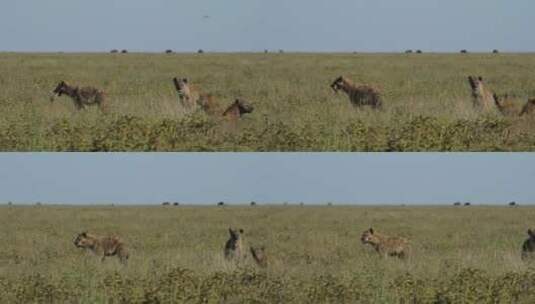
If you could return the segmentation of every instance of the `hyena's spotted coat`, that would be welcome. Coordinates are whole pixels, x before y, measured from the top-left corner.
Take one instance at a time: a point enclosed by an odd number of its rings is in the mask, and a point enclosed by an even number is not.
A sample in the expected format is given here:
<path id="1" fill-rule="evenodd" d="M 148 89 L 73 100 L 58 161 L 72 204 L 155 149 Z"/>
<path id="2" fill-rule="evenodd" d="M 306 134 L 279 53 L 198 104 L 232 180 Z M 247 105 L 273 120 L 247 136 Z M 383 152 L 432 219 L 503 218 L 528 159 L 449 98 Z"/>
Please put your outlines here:
<path id="1" fill-rule="evenodd" d="M 370 228 L 362 233 L 361 238 L 361 243 L 371 245 L 377 252 L 383 255 L 396 256 L 400 258 L 404 258 L 407 254 L 408 244 L 408 240 L 404 238 L 398 237 L 392 237 L 388 236 L 375 232 L 373 228 Z"/>
<path id="2" fill-rule="evenodd" d="M 182 104 L 185 108 L 192 110 L 199 107 L 208 114 L 212 115 L 217 113 L 217 103 L 212 95 L 203 93 L 195 86 L 189 84 L 189 80 L 185 78 L 178 79 L 176 76 L 173 80 L 174 85 L 179 97 Z"/>
<path id="3" fill-rule="evenodd" d="M 468 81 L 470 85 L 472 91 L 473 103 L 475 107 L 484 111 L 489 112 L 495 112 L 498 110 L 496 96 L 489 90 L 488 90 L 484 84 L 483 79 L 480 75 L 479 77 L 468 76 Z"/>
<path id="4" fill-rule="evenodd" d="M 227 241 L 225 245 L 224 251 L 224 255 L 226 259 L 240 259 L 244 257 L 243 244 L 242 239 L 243 229 L 235 230 L 229 228 L 230 237 Z"/>
<path id="5" fill-rule="evenodd" d="M 261 267 L 267 267 L 267 263 L 268 263 L 266 252 L 264 247 L 260 247 L 254 248 L 256 247 L 250 247 L 250 251 L 253 258 L 257 265 Z"/>
<path id="6" fill-rule="evenodd" d="M 51 101 L 53 101 L 55 96 L 61 97 L 64 94 L 72 98 L 75 106 L 78 110 L 85 109 L 85 106 L 90 105 L 98 105 L 101 110 L 104 111 L 106 110 L 106 102 L 105 93 L 97 88 L 91 87 L 82 87 L 72 86 L 68 84 L 64 81 L 61 81 L 56 87 L 53 92 L 53 96 L 51 97 Z"/>
<path id="7" fill-rule="evenodd" d="M 520 116 L 527 115 L 531 115 L 529 114 L 535 113 L 535 99 L 531 99 L 527 101 L 527 102 L 523 107 L 520 113 Z"/>
<path id="8" fill-rule="evenodd" d="M 255 108 L 246 101 L 242 99 L 236 99 L 234 103 L 233 103 L 223 112 L 223 116 L 235 121 L 241 118 L 244 114 L 251 113 L 252 113 L 254 109 Z"/>
<path id="9" fill-rule="evenodd" d="M 104 261 L 106 257 L 111 256 L 117 256 L 121 262 L 126 265 L 129 255 L 125 245 L 118 237 L 114 236 L 110 236 L 100 237 L 96 235 L 90 234 L 86 232 L 79 233 L 73 242 L 76 247 L 91 251 L 96 255 L 102 255 L 101 261 Z"/>
<path id="10" fill-rule="evenodd" d="M 535 252 L 535 233 L 530 229 L 528 229 L 527 234 L 528 234 L 528 238 L 523 242 L 522 247 L 521 258 L 524 259 L 531 257 L 533 257 Z"/>
<path id="11" fill-rule="evenodd" d="M 375 109 L 382 107 L 382 99 L 379 90 L 370 86 L 366 85 L 357 85 L 353 84 L 350 80 L 342 76 L 336 78 L 331 85 L 331 87 L 336 93 L 340 90 L 347 94 L 352 104 L 357 107 L 366 105 L 370 106 Z"/>

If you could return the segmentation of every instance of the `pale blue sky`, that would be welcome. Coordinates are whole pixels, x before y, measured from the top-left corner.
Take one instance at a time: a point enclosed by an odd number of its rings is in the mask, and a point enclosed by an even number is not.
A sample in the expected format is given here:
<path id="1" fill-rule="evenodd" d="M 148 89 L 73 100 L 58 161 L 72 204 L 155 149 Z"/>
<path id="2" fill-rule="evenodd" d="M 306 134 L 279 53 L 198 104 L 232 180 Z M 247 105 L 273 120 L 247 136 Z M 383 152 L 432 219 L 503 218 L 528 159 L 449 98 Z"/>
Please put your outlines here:
<path id="1" fill-rule="evenodd" d="M 107 51 L 113 48 L 140 51 L 162 51 L 169 48 L 179 51 L 194 51 L 200 48 L 212 51 L 260 51 L 264 49 L 298 51 L 396 51 L 408 49 L 421 49 L 427 51 L 457 51 L 464 48 L 473 51 L 488 51 L 495 48 L 505 51 L 535 51 L 535 40 L 533 36 L 533 20 L 535 9 L 535 1 L 531 0 L 344 0 L 187 0 L 46 0 L 5 0 L 0 2 L 0 51 Z"/>
<path id="2" fill-rule="evenodd" d="M 105 203 L 128 204 L 158 204 L 164 201 L 177 201 L 188 204 L 214 204 L 219 201 L 236 204 L 254 201 L 261 203 L 304 202 L 308 204 L 332 202 L 336 203 L 377 204 L 450 204 L 455 201 L 491 204 L 504 204 L 513 200 L 521 204 L 535 203 L 535 153 L 323 153 L 86 153 L 0 153 L 0 202 L 29 203 L 35 202 L 85 204 Z"/>

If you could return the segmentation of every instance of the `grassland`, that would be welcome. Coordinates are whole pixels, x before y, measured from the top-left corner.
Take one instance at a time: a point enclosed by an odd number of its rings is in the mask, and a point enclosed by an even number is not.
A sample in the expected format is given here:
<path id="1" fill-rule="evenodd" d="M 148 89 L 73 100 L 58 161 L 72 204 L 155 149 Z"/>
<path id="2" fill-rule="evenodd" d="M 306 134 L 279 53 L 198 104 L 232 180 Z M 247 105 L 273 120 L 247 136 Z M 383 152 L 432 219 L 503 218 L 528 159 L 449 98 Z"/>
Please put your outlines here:
<path id="1" fill-rule="evenodd" d="M 497 93 L 513 95 L 519 105 L 535 95 L 535 55 L 531 54 L 26 54 L 0 53 L 0 98 L 0 150 L 5 151 L 531 151 L 535 150 L 535 117 L 519 118 L 487 116 L 472 109 L 470 90 L 466 80 L 466 75 L 482 75 L 487 81 L 488 87 Z M 171 81 L 174 76 L 185 77 L 216 97 L 223 108 L 238 96 L 254 102 L 255 112 L 245 118 L 236 127 L 200 113 L 189 113 L 180 106 Z M 342 74 L 358 82 L 379 85 L 384 93 L 385 110 L 381 112 L 354 109 L 343 94 L 336 95 L 329 87 L 332 79 Z M 51 91 L 61 79 L 76 85 L 91 85 L 106 90 L 110 104 L 110 112 L 103 116 L 96 107 L 78 113 L 67 97 L 58 98 L 53 104 L 49 100 Z"/>
<path id="2" fill-rule="evenodd" d="M 535 270 L 530 262 L 520 260 L 520 248 L 535 215 L 535 208 L 525 207 L 309 207 L 290 206 L 268 207 L 67 207 L 41 206 L 25 207 L 0 207 L 0 243 L 0 293 L 5 303 L 67 302 L 72 303 L 387 303 L 532 303 L 535 299 Z M 113 257 L 101 263 L 99 258 L 75 248 L 72 242 L 75 234 L 86 229 L 98 234 L 118 234 L 129 245 L 131 257 L 125 268 Z M 228 237 L 228 226 L 243 228 L 245 245 L 265 246 L 269 255 L 268 269 L 259 269 L 249 259 L 239 264 L 223 259 L 223 246 Z M 372 249 L 361 244 L 359 239 L 361 232 L 371 226 L 384 233 L 410 238 L 411 249 L 407 260 L 379 257 Z"/>

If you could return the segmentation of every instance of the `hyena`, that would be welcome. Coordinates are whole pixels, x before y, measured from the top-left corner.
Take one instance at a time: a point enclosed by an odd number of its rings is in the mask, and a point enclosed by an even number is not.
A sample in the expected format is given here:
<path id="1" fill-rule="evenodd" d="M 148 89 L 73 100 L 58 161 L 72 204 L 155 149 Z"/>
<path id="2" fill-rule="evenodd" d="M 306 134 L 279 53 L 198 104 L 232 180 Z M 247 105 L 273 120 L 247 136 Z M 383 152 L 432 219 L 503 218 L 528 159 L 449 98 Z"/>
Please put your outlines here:
<path id="1" fill-rule="evenodd" d="M 244 257 L 242 238 L 242 234 L 244 233 L 243 229 L 235 230 L 229 227 L 229 231 L 230 237 L 227 241 L 225 245 L 224 252 L 225 258 L 230 259 L 235 259 L 233 258 L 239 259 L 243 257 Z"/>
<path id="2" fill-rule="evenodd" d="M 341 76 L 334 80 L 334 82 L 330 85 L 336 94 L 340 89 L 347 94 L 352 104 L 357 107 L 359 106 L 368 105 L 375 109 L 382 107 L 382 99 L 380 93 L 377 89 L 367 85 L 358 85 L 353 84 L 350 80 L 342 76 Z"/>
<path id="3" fill-rule="evenodd" d="M 529 228 L 527 232 L 529 237 L 525 240 L 522 246 L 521 258 L 524 259 L 529 258 L 527 257 L 532 257 L 534 252 L 535 252 L 535 233 L 530 229 Z"/>
<path id="4" fill-rule="evenodd" d="M 265 247 L 250 247 L 250 251 L 253 258 L 257 265 L 261 267 L 267 267 L 267 256 L 265 251 Z"/>
<path id="5" fill-rule="evenodd" d="M 199 92 L 201 91 L 193 85 L 190 85 L 187 78 L 180 78 L 174 77 L 173 82 L 181 102 L 183 106 L 189 109 L 193 109 L 198 106 L 204 111 L 208 114 L 215 114 L 217 106 L 217 104 L 212 95 Z"/>
<path id="6" fill-rule="evenodd" d="M 81 232 L 74 240 L 74 244 L 76 247 L 85 249 L 90 251 L 97 255 L 102 255 L 101 261 L 103 262 L 107 256 L 116 256 L 119 258 L 120 262 L 126 265 L 129 255 L 125 245 L 118 237 L 112 236 L 101 237 L 91 234 L 87 232 Z"/>
<path id="7" fill-rule="evenodd" d="M 535 99 L 531 99 L 527 101 L 527 102 L 523 107 L 520 113 L 520 116 L 527 115 L 528 115 L 535 112 Z"/>
<path id="8" fill-rule="evenodd" d="M 497 102 L 494 95 L 491 91 L 487 90 L 483 82 L 483 78 L 480 76 L 478 77 L 468 76 L 468 80 L 472 91 L 473 102 L 474 106 L 481 109 L 485 111 L 497 111 Z"/>
<path id="9" fill-rule="evenodd" d="M 498 94 L 493 94 L 493 99 L 494 97 L 496 107 L 500 113 L 506 116 L 519 116 L 521 112 L 522 111 L 519 111 L 518 103 L 513 100 L 513 98 L 512 98 L 507 95 L 501 96 L 496 95 Z"/>
<path id="10" fill-rule="evenodd" d="M 56 96 L 60 97 L 64 94 L 72 98 L 76 108 L 79 110 L 85 109 L 85 105 L 98 105 L 101 110 L 105 111 L 106 106 L 106 102 L 105 93 L 97 88 L 91 87 L 82 87 L 72 86 L 68 84 L 64 81 L 61 81 L 56 87 L 53 92 L 51 99 L 53 102 Z"/>
<path id="11" fill-rule="evenodd" d="M 238 120 L 242 115 L 253 112 L 254 108 L 251 104 L 246 101 L 242 99 L 236 99 L 223 113 L 222 115 L 231 119 L 232 120 Z"/>
<path id="12" fill-rule="evenodd" d="M 408 241 L 404 238 L 398 237 L 392 237 L 388 236 L 375 232 L 373 228 L 370 228 L 362 233 L 361 238 L 361 242 L 364 244 L 369 244 L 379 253 L 385 255 L 392 256 L 396 256 L 400 258 L 404 258 L 407 254 L 408 245 Z"/>

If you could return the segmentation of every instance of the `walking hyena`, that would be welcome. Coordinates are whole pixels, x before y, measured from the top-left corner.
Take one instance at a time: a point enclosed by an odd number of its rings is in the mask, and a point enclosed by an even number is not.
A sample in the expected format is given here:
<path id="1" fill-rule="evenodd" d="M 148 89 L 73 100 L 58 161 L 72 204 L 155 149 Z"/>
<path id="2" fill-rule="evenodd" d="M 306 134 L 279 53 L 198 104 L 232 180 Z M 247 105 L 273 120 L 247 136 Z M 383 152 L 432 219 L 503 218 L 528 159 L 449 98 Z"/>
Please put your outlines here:
<path id="1" fill-rule="evenodd" d="M 523 259 L 525 259 L 529 257 L 532 257 L 534 252 L 535 252 L 535 233 L 530 229 L 529 228 L 527 232 L 529 237 L 525 240 L 522 246 L 522 250 L 521 257 Z"/>
<path id="2" fill-rule="evenodd" d="M 181 102 L 182 105 L 188 109 L 194 109 L 198 106 L 204 111 L 208 114 L 215 114 L 216 112 L 217 104 L 215 100 L 212 95 L 203 93 L 196 87 L 194 85 L 190 85 L 187 78 L 180 79 L 176 77 L 172 79 Z"/>
<path id="3" fill-rule="evenodd" d="M 224 252 L 225 258 L 230 259 L 235 259 L 233 258 L 239 259 L 243 257 L 244 255 L 243 249 L 242 236 L 240 236 L 244 233 L 243 229 L 235 230 L 229 227 L 229 231 L 230 237 L 227 241 L 225 245 Z"/>
<path id="4" fill-rule="evenodd" d="M 369 244 L 379 253 L 385 255 L 392 256 L 396 256 L 400 258 L 404 258 L 407 254 L 408 245 L 408 241 L 404 238 L 398 237 L 392 237 L 381 234 L 374 231 L 372 227 L 362 233 L 361 238 L 361 242 L 364 244 Z"/>
<path id="5" fill-rule="evenodd" d="M 52 102 L 57 94 L 58 98 L 64 94 L 72 98 L 74 102 L 75 106 L 78 110 L 85 109 L 85 105 L 93 105 L 97 104 L 102 111 L 105 111 L 106 107 L 106 102 L 105 93 L 97 88 L 91 87 L 77 87 L 69 85 L 65 81 L 61 81 L 56 87 L 53 92 L 51 99 Z"/>
<path id="6" fill-rule="evenodd" d="M 253 258 L 256 263 L 261 267 L 267 267 L 267 256 L 265 251 L 265 247 L 260 247 L 254 248 L 256 247 L 250 247 L 250 251 Z"/>
<path id="7" fill-rule="evenodd" d="M 472 91 L 473 103 L 475 107 L 481 109 L 485 111 L 497 111 L 497 102 L 494 95 L 491 91 L 486 88 L 483 82 L 483 78 L 480 76 L 478 77 L 468 76 L 468 80 Z"/>
<path id="8" fill-rule="evenodd" d="M 112 236 L 101 237 L 85 232 L 81 232 L 83 233 L 78 234 L 74 241 L 74 245 L 79 248 L 82 248 L 90 251 L 97 255 L 102 255 L 101 261 L 104 261 L 107 256 L 117 256 L 121 262 L 126 265 L 127 261 L 129 257 L 129 254 L 124 244 L 118 237 Z"/>
<path id="9" fill-rule="evenodd" d="M 358 86 L 354 84 L 348 79 L 342 76 L 341 76 L 334 80 L 334 82 L 330 85 L 336 94 L 340 89 L 347 94 L 352 104 L 357 107 L 365 105 L 368 105 L 375 109 L 382 107 L 382 101 L 380 93 L 377 89 L 367 85 L 360 85 Z"/>
<path id="10" fill-rule="evenodd" d="M 233 103 L 224 111 L 222 115 L 225 117 L 227 117 L 232 120 L 238 120 L 243 115 L 248 113 L 252 113 L 254 109 L 255 108 L 246 101 L 241 99 L 236 99 L 234 103 Z"/>

